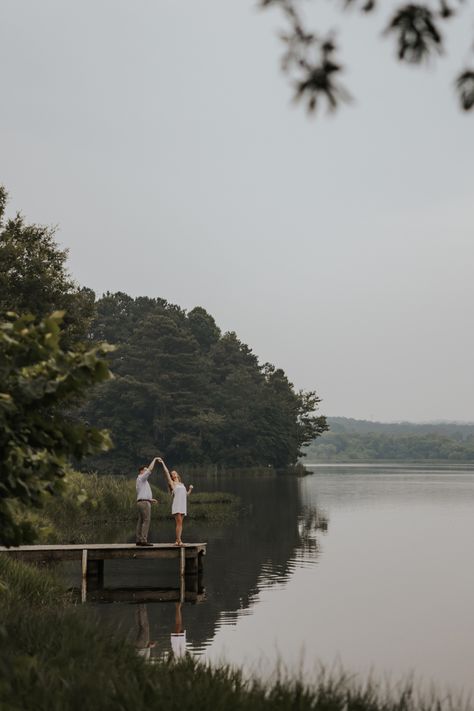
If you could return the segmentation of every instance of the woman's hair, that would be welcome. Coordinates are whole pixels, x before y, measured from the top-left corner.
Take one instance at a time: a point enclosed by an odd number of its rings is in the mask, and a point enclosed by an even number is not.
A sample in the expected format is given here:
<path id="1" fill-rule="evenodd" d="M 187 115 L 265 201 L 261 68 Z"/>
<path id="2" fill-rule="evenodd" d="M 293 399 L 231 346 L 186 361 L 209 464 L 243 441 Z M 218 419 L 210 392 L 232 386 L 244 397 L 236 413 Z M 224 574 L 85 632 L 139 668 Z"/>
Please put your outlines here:
<path id="1" fill-rule="evenodd" d="M 173 469 L 170 474 L 172 480 L 173 478 L 172 474 L 176 474 L 177 478 L 177 479 L 181 484 L 182 482 L 181 477 L 177 471 Z M 171 493 L 174 490 L 168 482 L 168 488 Z"/>

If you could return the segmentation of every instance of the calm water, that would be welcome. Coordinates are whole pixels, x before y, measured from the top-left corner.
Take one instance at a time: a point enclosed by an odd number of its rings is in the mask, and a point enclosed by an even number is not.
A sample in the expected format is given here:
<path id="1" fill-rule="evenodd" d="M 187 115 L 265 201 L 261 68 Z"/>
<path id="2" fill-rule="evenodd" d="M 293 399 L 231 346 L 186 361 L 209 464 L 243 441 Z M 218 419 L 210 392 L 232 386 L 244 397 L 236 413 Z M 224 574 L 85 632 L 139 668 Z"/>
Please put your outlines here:
<path id="1" fill-rule="evenodd" d="M 194 480 L 196 489 L 233 491 L 240 496 L 247 513 L 236 523 L 211 532 L 203 526 L 187 527 L 185 540 L 209 540 L 204 576 L 205 593 L 201 602 L 177 606 L 174 602 L 90 604 L 101 618 L 110 621 L 142 650 L 148 639 L 156 644 L 147 654 L 155 658 L 173 646 L 212 660 L 224 659 L 268 673 L 279 659 L 287 669 L 302 669 L 309 679 L 319 663 L 331 668 L 338 665 L 364 678 L 371 672 L 378 678 L 396 681 L 414 672 L 418 679 L 456 690 L 474 692 L 474 470 L 413 469 L 366 467 L 317 467 L 312 475 L 299 480 L 286 477 Z M 144 561 L 121 565 L 106 563 L 106 587 L 176 587 L 176 567 Z M 166 524 L 155 530 L 153 540 L 173 540 Z M 185 638 L 170 637 L 180 626 L 187 631 Z"/>

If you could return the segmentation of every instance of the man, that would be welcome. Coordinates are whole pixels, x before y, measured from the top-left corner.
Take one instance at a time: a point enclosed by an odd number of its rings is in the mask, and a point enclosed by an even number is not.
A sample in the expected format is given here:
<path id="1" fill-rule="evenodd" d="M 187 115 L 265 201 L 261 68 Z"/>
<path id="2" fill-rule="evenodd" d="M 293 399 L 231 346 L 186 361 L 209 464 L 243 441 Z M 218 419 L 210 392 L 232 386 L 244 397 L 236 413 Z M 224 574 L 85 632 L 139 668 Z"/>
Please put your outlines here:
<path id="1" fill-rule="evenodd" d="M 136 482 L 138 517 L 136 536 L 136 546 L 152 546 L 153 544 L 147 541 L 151 518 L 151 504 L 158 502 L 153 497 L 152 491 L 148 479 L 155 465 L 158 458 L 154 458 L 148 467 L 143 466 L 139 470 Z"/>

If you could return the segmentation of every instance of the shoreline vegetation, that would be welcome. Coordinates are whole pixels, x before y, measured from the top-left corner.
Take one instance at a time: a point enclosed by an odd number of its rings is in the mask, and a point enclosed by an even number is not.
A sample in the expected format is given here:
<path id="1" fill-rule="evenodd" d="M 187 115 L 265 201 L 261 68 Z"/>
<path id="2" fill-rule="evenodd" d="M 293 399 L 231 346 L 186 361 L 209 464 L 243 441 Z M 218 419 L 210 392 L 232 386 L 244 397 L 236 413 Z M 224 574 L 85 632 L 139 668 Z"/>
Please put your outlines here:
<path id="1" fill-rule="evenodd" d="M 323 671 L 307 684 L 299 677 L 276 672 L 274 679 L 263 683 L 255 677 L 247 677 L 240 669 L 223 664 L 214 665 L 196 660 L 189 655 L 179 661 L 170 656 L 150 665 L 138 656 L 133 647 L 108 626 L 99 624 L 86 607 L 71 604 L 71 598 L 53 575 L 0 555 L 0 708 L 16 711 L 68 711 L 84 707 L 89 711 L 139 711 L 160 708 L 177 711 L 188 707 L 191 694 L 193 709 L 252 711 L 297 711 L 458 711 L 472 709 L 467 702 L 441 694 L 420 695 L 411 681 L 390 690 L 372 680 L 359 684 L 347 674 L 329 675 Z"/>
<path id="2" fill-rule="evenodd" d="M 333 459 L 331 460 L 314 460 L 305 462 L 309 474 L 313 474 L 315 469 L 324 468 L 360 468 L 367 467 L 371 469 L 381 469 L 385 468 L 422 470 L 428 468 L 445 469 L 448 471 L 455 469 L 470 471 L 474 468 L 474 462 L 463 460 L 429 459 L 362 459 L 357 460 L 351 459 Z"/>
<path id="3" fill-rule="evenodd" d="M 372 422 L 347 418 L 334 418 L 328 417 L 329 430 L 304 449 L 305 461 L 316 464 L 333 463 L 372 463 L 376 462 L 391 463 L 403 462 L 464 464 L 474 463 L 474 425 L 467 423 L 435 423 L 418 424 L 406 422 L 398 423 Z"/>
<path id="4" fill-rule="evenodd" d="M 18 515 L 27 520 L 37 532 L 39 544 L 84 543 L 96 528 L 106 535 L 118 527 L 126 534 L 134 535 L 137 513 L 136 504 L 135 479 L 122 476 L 87 474 L 75 471 L 68 474 L 65 481 L 65 489 L 61 496 L 44 495 L 42 509 L 19 510 Z M 198 521 L 214 525 L 221 525 L 234 521 L 240 513 L 241 506 L 239 497 L 229 493 L 217 492 L 193 492 L 188 518 L 190 522 Z M 158 521 L 171 520 L 170 499 L 168 492 L 152 484 L 153 495 L 160 501 L 153 508 L 153 519 Z"/>

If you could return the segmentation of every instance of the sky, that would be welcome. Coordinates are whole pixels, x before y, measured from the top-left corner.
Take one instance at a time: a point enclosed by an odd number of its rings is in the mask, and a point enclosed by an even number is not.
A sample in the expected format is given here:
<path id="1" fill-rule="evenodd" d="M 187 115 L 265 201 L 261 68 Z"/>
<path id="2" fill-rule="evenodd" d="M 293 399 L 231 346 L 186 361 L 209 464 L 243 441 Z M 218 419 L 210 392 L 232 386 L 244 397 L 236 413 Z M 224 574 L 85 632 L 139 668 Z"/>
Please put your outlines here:
<path id="1" fill-rule="evenodd" d="M 277 10 L 258 11 L 255 0 L 81 0 L 2 0 L 0 7 L 0 64 L 2 71 L 0 126 L 0 180 L 10 193 L 9 213 L 20 210 L 28 221 L 58 226 L 57 241 L 69 250 L 69 267 L 76 280 L 101 294 L 110 290 L 164 298 L 189 310 L 199 304 L 211 313 L 223 331 L 234 331 L 262 359 L 283 368 L 296 388 L 318 391 L 323 414 L 389 421 L 474 420 L 473 330 L 472 326 L 474 235 L 474 114 L 462 114 L 457 104 L 452 80 L 468 60 L 474 25 L 468 6 L 461 20 L 450 21 L 447 57 L 416 69 L 396 64 L 392 42 L 381 37 L 385 14 L 366 17 L 333 9 L 337 3 L 302 3 L 308 26 L 321 30 L 338 29 L 346 72 L 343 79 L 356 101 L 331 116 L 323 111 L 314 118 L 291 102 L 291 90 L 279 67 L 281 49 L 278 34 L 285 26 Z"/>

